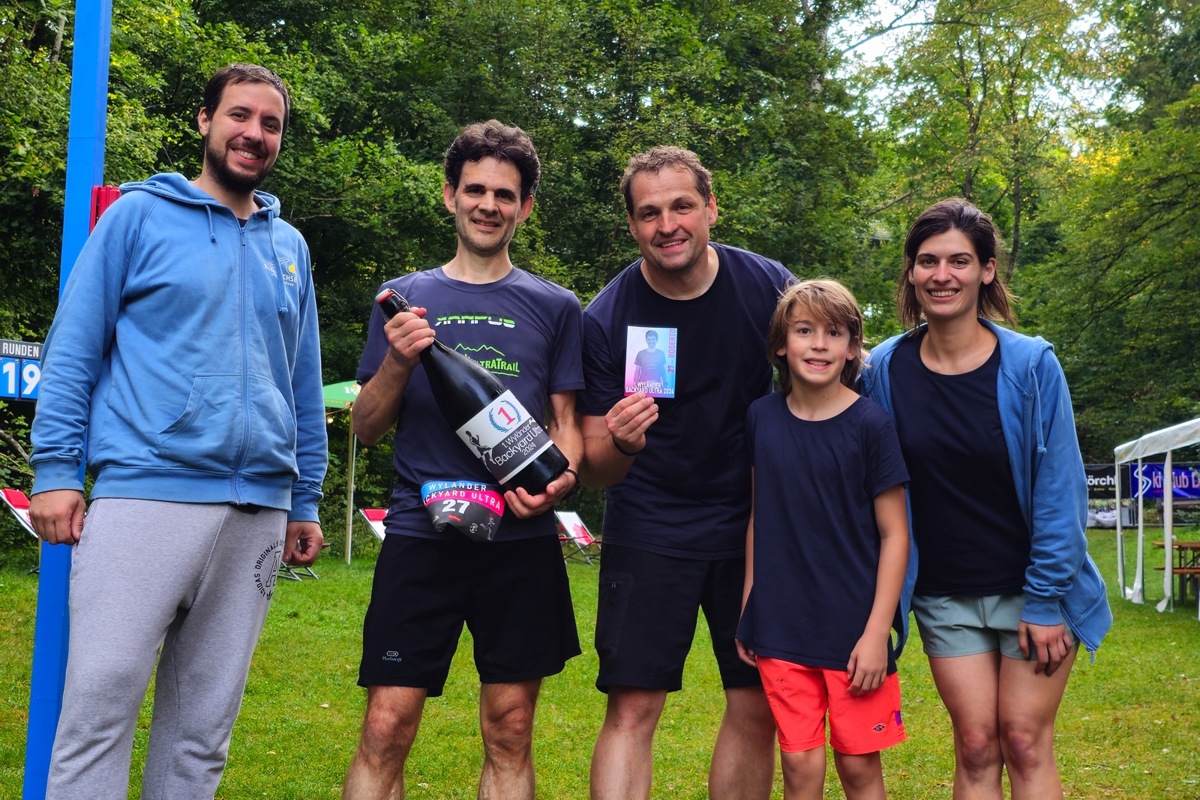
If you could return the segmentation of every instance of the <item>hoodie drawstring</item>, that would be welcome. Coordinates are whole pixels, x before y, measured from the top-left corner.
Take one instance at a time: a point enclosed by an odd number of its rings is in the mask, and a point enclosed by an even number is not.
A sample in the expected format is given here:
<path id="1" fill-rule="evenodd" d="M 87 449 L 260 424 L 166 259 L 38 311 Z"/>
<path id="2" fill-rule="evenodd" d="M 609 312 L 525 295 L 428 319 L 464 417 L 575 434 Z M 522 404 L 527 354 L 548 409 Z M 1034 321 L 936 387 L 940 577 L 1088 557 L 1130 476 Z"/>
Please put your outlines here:
<path id="1" fill-rule="evenodd" d="M 289 265 L 285 265 L 280 260 L 275 245 L 273 233 L 274 227 L 274 214 L 267 214 L 267 220 L 268 238 L 269 240 L 273 259 L 276 267 L 275 272 L 277 280 L 277 297 L 278 313 L 281 315 L 287 315 L 287 310 L 285 288 L 283 272 Z"/>

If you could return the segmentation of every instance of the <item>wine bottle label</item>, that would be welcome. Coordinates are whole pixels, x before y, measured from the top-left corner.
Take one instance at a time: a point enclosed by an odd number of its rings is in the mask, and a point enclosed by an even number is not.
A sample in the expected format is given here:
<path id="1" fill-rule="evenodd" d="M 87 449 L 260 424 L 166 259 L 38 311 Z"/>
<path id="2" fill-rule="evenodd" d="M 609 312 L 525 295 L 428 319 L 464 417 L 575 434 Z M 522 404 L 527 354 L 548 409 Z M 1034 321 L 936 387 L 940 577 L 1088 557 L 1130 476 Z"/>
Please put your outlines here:
<path id="1" fill-rule="evenodd" d="M 502 394 L 457 430 L 458 435 L 477 455 L 501 485 L 506 483 L 554 443 L 538 423 L 523 407 L 510 390 Z"/>
<path id="2" fill-rule="evenodd" d="M 464 480 L 427 481 L 421 488 L 422 500 L 438 533 L 450 527 L 476 541 L 490 541 L 494 539 L 506 506 L 501 489 L 496 485 Z"/>

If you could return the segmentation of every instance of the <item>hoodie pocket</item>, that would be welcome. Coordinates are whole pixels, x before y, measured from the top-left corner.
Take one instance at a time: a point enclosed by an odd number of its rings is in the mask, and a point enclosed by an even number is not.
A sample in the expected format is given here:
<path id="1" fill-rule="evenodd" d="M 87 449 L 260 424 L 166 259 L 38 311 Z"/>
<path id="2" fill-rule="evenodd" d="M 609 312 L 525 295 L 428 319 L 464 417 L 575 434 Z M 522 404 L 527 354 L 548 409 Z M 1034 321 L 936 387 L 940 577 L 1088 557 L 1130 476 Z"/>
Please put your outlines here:
<path id="1" fill-rule="evenodd" d="M 246 471 L 257 474 L 295 473 L 295 419 L 282 397 L 271 381 L 250 377 L 248 394 L 243 391 L 243 375 L 203 375 L 195 377 L 185 408 L 176 420 L 158 434 L 158 445 L 162 458 L 188 468 L 217 472 L 232 472 L 244 464 Z"/>

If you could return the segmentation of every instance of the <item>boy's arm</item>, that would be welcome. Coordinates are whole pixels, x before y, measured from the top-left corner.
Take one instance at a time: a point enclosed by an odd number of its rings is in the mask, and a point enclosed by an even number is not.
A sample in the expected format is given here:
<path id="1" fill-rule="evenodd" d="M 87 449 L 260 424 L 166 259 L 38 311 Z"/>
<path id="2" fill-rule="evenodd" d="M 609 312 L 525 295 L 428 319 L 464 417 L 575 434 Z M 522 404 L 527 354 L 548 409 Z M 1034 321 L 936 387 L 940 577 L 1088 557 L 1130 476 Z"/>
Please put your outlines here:
<path id="1" fill-rule="evenodd" d="M 857 696 L 865 695 L 881 686 L 887 674 L 887 647 L 907 568 L 909 540 L 905 491 L 902 483 L 880 492 L 874 499 L 875 514 L 881 542 L 874 601 L 866 627 L 851 655 L 847 668 L 848 676 L 852 683 L 851 694 Z"/>
<path id="2" fill-rule="evenodd" d="M 741 610 L 744 614 L 749 595 L 754 581 L 754 528 L 753 505 L 753 471 L 752 469 L 751 492 L 751 510 L 746 539 L 745 574 Z M 756 666 L 756 654 L 740 640 L 735 640 L 738 654 L 743 661 L 751 666 Z"/>

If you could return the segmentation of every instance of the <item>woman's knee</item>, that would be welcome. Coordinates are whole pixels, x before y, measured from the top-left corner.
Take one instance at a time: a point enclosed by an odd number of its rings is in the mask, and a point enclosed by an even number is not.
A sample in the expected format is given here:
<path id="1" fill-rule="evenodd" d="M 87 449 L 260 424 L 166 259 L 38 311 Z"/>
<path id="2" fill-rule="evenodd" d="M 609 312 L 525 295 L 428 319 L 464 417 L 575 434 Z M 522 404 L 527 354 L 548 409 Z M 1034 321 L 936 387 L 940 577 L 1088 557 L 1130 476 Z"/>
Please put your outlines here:
<path id="1" fill-rule="evenodd" d="M 998 730 L 990 728 L 955 729 L 956 756 L 961 766 L 969 772 L 982 773 L 1000 769 L 1003 763 L 1003 759 Z"/>
<path id="2" fill-rule="evenodd" d="M 1054 763 L 1053 746 L 1053 730 L 1046 731 L 1035 727 L 1013 723 L 1002 726 L 1001 738 L 1004 762 L 1009 771 L 1021 775 L 1027 775 Z"/>

